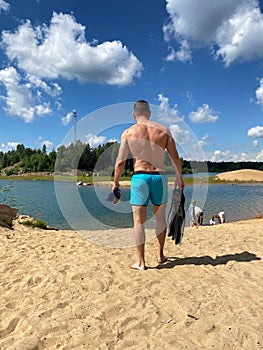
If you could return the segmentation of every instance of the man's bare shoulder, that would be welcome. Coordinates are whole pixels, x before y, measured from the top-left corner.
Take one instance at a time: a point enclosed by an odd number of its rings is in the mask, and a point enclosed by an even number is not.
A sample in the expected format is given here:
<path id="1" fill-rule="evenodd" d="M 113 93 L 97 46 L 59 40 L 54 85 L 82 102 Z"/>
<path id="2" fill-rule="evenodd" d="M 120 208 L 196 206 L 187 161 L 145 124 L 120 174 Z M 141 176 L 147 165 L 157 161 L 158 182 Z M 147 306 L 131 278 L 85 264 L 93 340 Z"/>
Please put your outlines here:
<path id="1" fill-rule="evenodd" d="M 131 126 L 125 130 L 124 131 L 122 135 L 123 138 L 128 137 L 132 135 L 137 132 L 137 131 L 141 129 L 142 126 L 137 124 L 135 124 Z"/>
<path id="2" fill-rule="evenodd" d="M 149 127 L 150 126 L 155 130 L 157 134 L 162 134 L 167 136 L 171 136 L 171 134 L 169 128 L 162 124 L 154 121 L 150 121 Z"/>
<path id="3" fill-rule="evenodd" d="M 122 139 L 128 139 L 134 137 L 136 137 L 143 134 L 144 136 L 149 135 L 153 136 L 156 135 L 160 135 L 161 134 L 169 136 L 170 132 L 168 128 L 164 125 L 153 121 L 147 121 L 147 123 L 143 123 L 135 124 L 130 127 L 124 131 L 122 135 Z"/>
<path id="4" fill-rule="evenodd" d="M 136 125 L 132 125 L 132 126 L 124 130 L 122 134 L 121 139 L 125 139 L 131 135 L 135 129 Z"/>

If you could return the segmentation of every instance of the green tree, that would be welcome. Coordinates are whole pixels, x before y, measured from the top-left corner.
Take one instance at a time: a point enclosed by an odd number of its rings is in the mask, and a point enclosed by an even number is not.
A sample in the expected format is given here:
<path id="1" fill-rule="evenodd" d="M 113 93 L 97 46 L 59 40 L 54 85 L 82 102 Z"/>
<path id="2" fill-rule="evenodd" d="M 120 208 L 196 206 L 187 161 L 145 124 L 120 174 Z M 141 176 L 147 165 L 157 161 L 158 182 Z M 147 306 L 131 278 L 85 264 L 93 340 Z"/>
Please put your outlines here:
<path id="1" fill-rule="evenodd" d="M 45 155 L 46 155 L 46 146 L 44 143 L 42 147 L 42 152 L 41 153 Z"/>

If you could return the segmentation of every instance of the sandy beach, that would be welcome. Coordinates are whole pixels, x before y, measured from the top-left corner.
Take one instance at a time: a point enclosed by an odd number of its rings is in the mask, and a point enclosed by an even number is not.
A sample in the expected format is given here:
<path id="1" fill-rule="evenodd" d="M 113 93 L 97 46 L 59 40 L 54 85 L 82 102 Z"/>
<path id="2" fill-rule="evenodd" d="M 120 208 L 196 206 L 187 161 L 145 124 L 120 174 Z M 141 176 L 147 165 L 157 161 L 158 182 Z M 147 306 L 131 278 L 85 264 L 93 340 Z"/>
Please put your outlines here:
<path id="1" fill-rule="evenodd" d="M 251 169 L 241 169 L 243 170 L 230 171 L 221 173 L 216 176 L 218 179 L 228 181 L 240 181 L 263 182 L 263 171 Z"/>
<path id="2" fill-rule="evenodd" d="M 262 291 L 263 269 L 262 255 L 263 237 L 263 217 L 249 220 L 219 225 L 186 229 L 182 246 L 176 246 L 169 237 L 166 241 L 166 254 L 170 259 L 165 263 L 158 266 L 156 254 L 156 241 L 152 240 L 146 244 L 146 260 L 149 267 L 145 272 L 129 269 L 135 258 L 134 247 L 120 249 L 104 247 L 93 243 L 73 231 L 44 230 L 26 227 L 15 221 L 14 230 L 0 228 L 1 257 L 0 262 L 1 275 L 0 280 L 1 302 L 0 346 L 1 350 L 64 349 L 175 349 L 217 349 L 254 350 L 263 349 L 263 295 Z M 130 230 L 126 229 L 128 235 Z"/>

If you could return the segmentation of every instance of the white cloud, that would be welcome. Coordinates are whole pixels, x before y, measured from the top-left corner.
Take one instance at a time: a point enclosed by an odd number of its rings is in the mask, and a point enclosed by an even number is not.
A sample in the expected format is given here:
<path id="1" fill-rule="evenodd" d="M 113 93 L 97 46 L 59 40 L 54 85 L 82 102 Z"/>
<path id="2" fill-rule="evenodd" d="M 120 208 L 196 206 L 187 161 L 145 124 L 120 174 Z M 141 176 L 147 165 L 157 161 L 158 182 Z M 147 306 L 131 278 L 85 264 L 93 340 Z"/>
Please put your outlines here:
<path id="1" fill-rule="evenodd" d="M 0 1 L 0 13 L 3 9 L 3 11 L 8 11 L 10 6 L 9 3 L 5 2 L 7 1 L 1 0 Z"/>
<path id="2" fill-rule="evenodd" d="M 51 151 L 54 147 L 54 145 L 52 141 L 47 140 L 43 140 L 41 143 L 41 147 L 43 147 L 45 144 L 47 151 Z"/>
<path id="3" fill-rule="evenodd" d="M 27 78 L 29 82 L 28 86 L 34 88 L 39 89 L 37 88 L 42 89 L 39 91 L 38 89 L 38 95 L 40 96 L 42 95 L 41 90 L 45 92 L 48 95 L 54 98 L 58 97 L 62 92 L 62 88 L 56 83 L 50 83 L 50 85 L 49 85 L 44 81 L 40 79 L 36 76 L 29 74 L 28 73 Z"/>
<path id="4" fill-rule="evenodd" d="M 168 123 L 174 123 L 183 120 L 182 116 L 181 116 L 176 104 L 172 107 L 170 107 L 169 102 L 169 98 L 166 97 L 161 94 L 158 94 L 158 100 L 160 103 L 159 107 L 158 105 L 156 116 L 160 121 Z"/>
<path id="5" fill-rule="evenodd" d="M 228 161 L 237 161 L 242 160 L 241 157 L 241 155 L 236 154 L 232 154 L 232 152 L 228 150 L 224 151 L 220 150 L 215 150 L 211 158 L 211 161 L 217 162 Z"/>
<path id="6" fill-rule="evenodd" d="M 91 133 L 90 133 L 86 135 L 85 134 L 86 143 L 87 143 L 92 147 L 96 147 L 105 143 L 106 139 L 106 137 L 104 136 L 98 136 Z"/>
<path id="7" fill-rule="evenodd" d="M 114 143 L 116 142 L 120 143 L 120 140 L 115 138 L 110 138 L 112 139 L 108 139 L 107 142 L 112 143 L 110 142 Z"/>
<path id="8" fill-rule="evenodd" d="M 243 161 L 255 161 L 256 159 L 256 155 L 253 153 L 242 152 L 240 153 L 233 153 L 229 150 L 224 151 L 218 149 L 214 151 L 211 157 L 211 161 L 218 162 L 226 162 L 230 161 L 234 162 Z"/>
<path id="9" fill-rule="evenodd" d="M 192 62 L 192 57 L 191 50 L 189 44 L 187 40 L 183 40 L 181 41 L 180 42 L 180 47 L 178 51 L 176 51 L 172 46 L 168 47 L 169 52 L 166 58 L 166 61 L 173 61 L 177 59 L 178 60 L 184 62 Z"/>
<path id="10" fill-rule="evenodd" d="M 46 149 L 48 152 L 52 150 L 53 148 L 54 150 L 54 145 L 52 141 L 46 140 L 41 136 L 38 137 L 38 142 L 40 143 L 41 149 L 45 144 L 46 148 Z"/>
<path id="11" fill-rule="evenodd" d="M 257 154 L 256 159 L 256 161 L 263 161 L 263 149 Z"/>
<path id="12" fill-rule="evenodd" d="M 22 82 L 22 78 L 14 67 L 8 67 L 0 71 L 0 81 L 5 87 L 7 94 L 8 95 L 0 97 L 6 102 L 6 107 L 5 109 L 7 113 L 17 116 L 23 119 L 26 123 L 30 123 L 34 120 L 36 115 L 41 116 L 46 115 L 51 113 L 50 103 L 46 102 L 42 103 L 38 103 L 38 99 L 33 96 L 30 88 L 30 84 Z"/>
<path id="13" fill-rule="evenodd" d="M 6 103 L 6 107 L 5 109 L 9 114 L 17 116 L 23 119 L 26 123 L 33 122 L 35 114 L 42 114 L 47 112 L 48 106 L 43 106 L 39 105 L 35 106 L 33 104 L 33 98 L 29 87 L 21 82 L 21 78 L 19 74 L 14 67 L 10 67 L 4 69 L 0 71 L 0 81 L 5 87 L 8 96 L 2 98 Z"/>
<path id="14" fill-rule="evenodd" d="M 261 39 L 263 35 L 263 17 L 257 0 L 222 0 L 218 1 L 204 0 L 166 0 L 166 8 L 169 15 L 169 22 L 164 25 L 163 30 L 165 39 L 171 47 L 172 40 L 176 40 L 181 45 L 180 52 L 183 46 L 187 47 L 187 53 L 190 58 L 190 48 L 196 46 L 214 47 L 215 57 L 223 60 L 226 66 L 228 66 L 237 60 L 245 61 L 263 57 L 263 43 Z M 185 61 L 185 55 L 181 56 L 174 51 L 173 58 Z"/>
<path id="15" fill-rule="evenodd" d="M 41 79 L 55 79 L 62 77 L 69 80 L 76 79 L 81 82 L 93 82 L 103 84 L 116 85 L 123 86 L 132 84 L 135 77 L 140 77 L 143 67 L 141 63 L 127 48 L 122 42 L 116 40 L 111 42 L 107 41 L 97 45 L 97 41 L 90 43 L 85 40 L 85 27 L 77 22 L 72 15 L 59 13 L 54 12 L 49 27 L 45 24 L 34 28 L 29 20 L 24 23 L 14 32 L 4 31 L 2 35 L 6 53 L 11 61 L 17 61 L 18 67 L 28 73 Z"/>
<path id="16" fill-rule="evenodd" d="M 259 141 L 258 140 L 254 140 L 253 143 L 253 147 L 258 148 L 259 146 Z"/>
<path id="17" fill-rule="evenodd" d="M 198 141 L 200 147 L 204 147 L 208 146 L 208 142 L 209 138 L 208 134 L 206 134 L 201 138 L 202 139 Z"/>
<path id="18" fill-rule="evenodd" d="M 187 40 L 181 40 L 180 43 L 180 47 L 178 51 L 176 53 L 176 57 L 179 61 L 186 62 L 191 62 L 192 60 L 192 56 L 190 46 Z"/>
<path id="19" fill-rule="evenodd" d="M 169 52 L 166 58 L 166 61 L 174 61 L 176 58 L 176 52 L 173 47 L 168 47 L 168 50 Z"/>
<path id="20" fill-rule="evenodd" d="M 203 106 L 199 107 L 197 111 L 195 112 L 190 112 L 188 116 L 190 120 L 194 123 L 197 123 L 216 122 L 219 117 L 216 113 L 216 112 L 211 109 L 208 104 L 203 104 Z"/>
<path id="21" fill-rule="evenodd" d="M 204 154 L 201 147 L 206 145 L 209 138 L 207 134 L 203 136 L 202 140 L 198 141 L 192 130 L 189 127 L 184 121 L 184 117 L 180 113 L 176 104 L 172 107 L 170 107 L 169 98 L 165 97 L 163 94 L 159 94 L 158 97 L 160 104 L 154 111 L 155 115 L 153 115 L 159 119 L 157 120 L 169 125 L 168 127 L 179 149 L 180 154 L 186 159 L 204 159 Z"/>
<path id="22" fill-rule="evenodd" d="M 241 159 L 239 160 L 243 161 L 247 161 L 248 159 L 248 154 L 246 152 L 242 152 L 241 155 Z"/>
<path id="23" fill-rule="evenodd" d="M 122 86 L 132 84 L 136 77 L 140 77 L 143 67 L 141 63 L 120 41 L 104 42 L 100 44 L 95 40 L 89 43 L 85 39 L 85 27 L 78 23 L 72 15 L 53 13 L 49 26 L 44 24 L 34 28 L 28 20 L 13 32 L 7 31 L 2 31 L 2 46 L 10 61 L 10 66 L 0 71 L 0 81 L 6 89 L 6 96 L 1 97 L 6 103 L 5 110 L 10 114 L 22 118 L 26 122 L 33 122 L 36 116 L 46 115 L 52 113 L 52 107 L 61 109 L 59 98 L 62 93 L 62 89 L 58 83 L 50 80 L 62 78 L 70 80 L 76 79 L 80 82 L 93 82 L 97 83 Z M 61 120 L 65 125 L 70 122 L 70 114 Z"/>
<path id="24" fill-rule="evenodd" d="M 177 124 L 174 124 L 170 126 L 170 130 L 173 137 L 177 144 L 178 143 L 180 145 L 189 144 L 190 142 L 190 131 L 181 127 Z"/>
<path id="25" fill-rule="evenodd" d="M 255 126 L 257 127 L 253 127 L 249 129 L 247 134 L 249 137 L 262 138 L 263 138 L 263 126 Z"/>
<path id="26" fill-rule="evenodd" d="M 63 125 L 67 125 L 72 121 L 73 117 L 73 112 L 68 112 L 66 116 L 61 118 L 61 119 Z"/>
<path id="27" fill-rule="evenodd" d="M 256 92 L 256 99 L 257 99 L 256 103 L 260 105 L 261 105 L 261 106 L 263 110 L 263 79 L 262 77 L 259 81 L 259 86 L 256 91 L 255 94 Z"/>
<path id="28" fill-rule="evenodd" d="M 257 1 L 251 1 L 243 1 L 242 3 L 232 17 L 223 23 L 223 25 L 218 30 L 216 41 L 220 48 L 216 52 L 216 57 L 221 57 L 228 67 L 233 62 L 237 60 L 246 61 L 256 58 L 263 58 L 263 44 L 261 39 L 263 35 L 263 17 Z"/>
<path id="29" fill-rule="evenodd" d="M 45 103 L 41 105 L 36 105 L 35 108 L 35 113 L 40 116 L 46 115 L 51 113 L 50 105 L 49 103 Z"/>
<path id="30" fill-rule="evenodd" d="M 11 141 L 12 142 L 8 142 L 5 144 L 0 144 L 0 152 L 1 150 L 4 154 L 5 153 L 12 150 L 16 150 L 17 146 L 18 144 L 19 146 L 19 143 Z"/>

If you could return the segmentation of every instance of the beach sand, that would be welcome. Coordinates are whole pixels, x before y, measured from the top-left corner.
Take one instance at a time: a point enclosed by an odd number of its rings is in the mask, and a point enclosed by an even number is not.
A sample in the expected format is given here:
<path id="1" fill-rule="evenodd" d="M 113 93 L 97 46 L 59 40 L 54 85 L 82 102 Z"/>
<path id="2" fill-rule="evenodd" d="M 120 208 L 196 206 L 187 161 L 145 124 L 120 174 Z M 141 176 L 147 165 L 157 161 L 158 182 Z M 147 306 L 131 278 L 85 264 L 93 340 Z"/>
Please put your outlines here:
<path id="1" fill-rule="evenodd" d="M 162 265 L 157 264 L 156 241 L 152 240 L 146 244 L 146 258 L 149 269 L 145 271 L 130 270 L 130 265 L 135 262 L 135 251 L 134 247 L 120 249 L 105 247 L 95 244 L 73 231 L 42 230 L 35 228 L 28 228 L 15 221 L 14 230 L 0 228 L 0 247 L 1 251 L 0 264 L 0 289 L 1 293 L 0 306 L 1 321 L 0 326 L 0 350 L 79 349 L 161 349 L 192 350 L 215 349 L 254 350 L 263 349 L 263 292 L 262 288 L 263 272 L 262 250 L 263 244 L 263 217 L 249 220 L 219 225 L 186 229 L 182 246 L 176 246 L 169 236 L 166 241 L 166 254 L 170 259 Z M 128 235 L 132 230 L 126 229 Z"/>
<path id="2" fill-rule="evenodd" d="M 259 182 L 263 182 L 263 171 L 250 169 L 243 169 L 241 170 L 240 170 L 225 172 L 222 173 L 217 175 L 216 177 L 221 180 L 230 181 L 246 181 Z"/>

